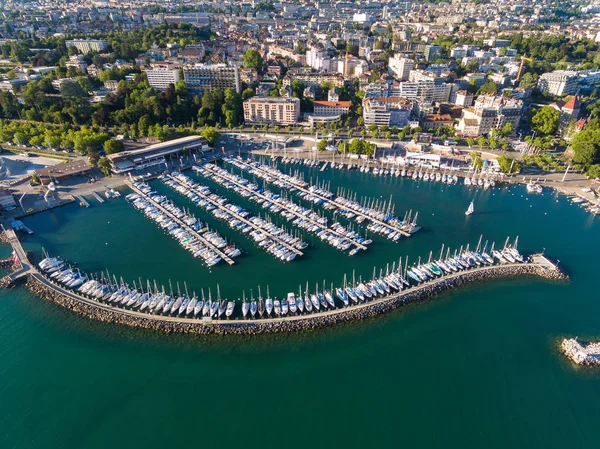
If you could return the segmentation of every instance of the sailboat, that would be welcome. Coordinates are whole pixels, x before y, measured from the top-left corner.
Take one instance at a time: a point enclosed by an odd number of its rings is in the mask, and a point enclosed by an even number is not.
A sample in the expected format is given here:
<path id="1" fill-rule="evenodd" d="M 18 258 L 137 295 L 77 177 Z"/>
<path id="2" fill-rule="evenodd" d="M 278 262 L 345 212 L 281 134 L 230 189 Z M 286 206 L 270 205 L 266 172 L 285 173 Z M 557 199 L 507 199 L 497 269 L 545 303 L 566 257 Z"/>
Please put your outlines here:
<path id="1" fill-rule="evenodd" d="M 467 216 L 471 215 L 474 211 L 474 203 L 472 200 L 465 214 Z"/>

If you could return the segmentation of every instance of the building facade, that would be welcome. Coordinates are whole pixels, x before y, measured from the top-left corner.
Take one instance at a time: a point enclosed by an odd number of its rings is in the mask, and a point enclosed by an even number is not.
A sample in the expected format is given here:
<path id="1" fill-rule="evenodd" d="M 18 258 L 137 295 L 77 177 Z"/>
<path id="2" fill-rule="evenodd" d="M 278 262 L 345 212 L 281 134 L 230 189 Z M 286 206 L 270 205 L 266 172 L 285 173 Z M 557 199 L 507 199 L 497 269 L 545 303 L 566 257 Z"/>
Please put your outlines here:
<path id="1" fill-rule="evenodd" d="M 319 116 L 328 116 L 337 115 L 348 114 L 350 108 L 351 102 L 349 101 L 313 101 L 314 111 L 314 115 Z"/>
<path id="2" fill-rule="evenodd" d="M 281 125 L 295 124 L 298 120 L 300 116 L 300 100 L 296 98 L 270 97 L 253 97 L 243 102 L 244 116 L 245 121 L 249 123 L 259 123 Z"/>
<path id="3" fill-rule="evenodd" d="M 379 126 L 395 126 L 402 127 L 408 125 L 410 119 L 412 114 L 414 104 L 410 101 L 400 98 L 379 97 L 373 98 L 369 98 L 365 97 L 362 102 L 363 108 L 363 113 L 364 125 L 368 126 L 373 124 Z"/>
<path id="4" fill-rule="evenodd" d="M 414 64 L 413 60 L 407 58 L 399 57 L 393 57 L 389 59 L 389 67 L 390 71 L 394 73 L 395 77 L 401 81 L 408 81 L 410 72 L 414 68 Z"/>
<path id="5" fill-rule="evenodd" d="M 557 70 L 557 71 L 545 73 L 541 76 L 538 82 L 538 89 L 545 94 L 557 96 L 568 95 L 573 95 L 577 93 L 579 77 L 577 76 L 577 72 L 571 71 Z"/>
<path id="6" fill-rule="evenodd" d="M 189 91 L 194 94 L 200 95 L 207 91 L 215 89 L 225 89 L 230 88 L 239 93 L 241 92 L 241 82 L 239 68 L 236 66 L 229 66 L 225 64 L 195 64 L 197 65 L 183 67 L 184 80 Z"/>
<path id="7" fill-rule="evenodd" d="M 92 52 L 92 51 L 101 52 L 108 48 L 108 42 L 104 40 L 89 39 L 87 40 L 76 39 L 74 40 L 66 40 L 65 44 L 67 48 L 71 47 L 75 47 L 80 53 L 85 54 Z"/>
<path id="8" fill-rule="evenodd" d="M 464 108 L 457 130 L 463 135 L 468 136 L 475 136 L 487 134 L 493 129 L 500 129 L 508 123 L 512 124 L 514 131 L 518 128 L 520 119 L 522 114 L 523 104 L 521 100 L 501 96 L 489 95 L 480 95 L 477 99 L 473 108 Z"/>
<path id="9" fill-rule="evenodd" d="M 179 69 L 157 68 L 146 71 L 147 80 L 149 85 L 154 88 L 163 91 L 165 91 L 169 85 L 174 84 L 180 80 Z"/>

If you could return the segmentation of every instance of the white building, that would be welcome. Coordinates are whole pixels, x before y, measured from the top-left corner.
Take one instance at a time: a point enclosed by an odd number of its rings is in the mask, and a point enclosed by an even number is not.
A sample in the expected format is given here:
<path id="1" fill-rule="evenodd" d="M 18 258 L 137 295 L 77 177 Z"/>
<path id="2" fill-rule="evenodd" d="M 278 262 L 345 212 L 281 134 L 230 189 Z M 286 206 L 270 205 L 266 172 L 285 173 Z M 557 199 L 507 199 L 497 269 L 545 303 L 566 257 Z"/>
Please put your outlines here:
<path id="1" fill-rule="evenodd" d="M 169 85 L 177 83 L 180 79 L 179 69 L 157 68 L 146 71 L 147 80 L 149 85 L 154 88 L 163 91 L 165 91 Z"/>
<path id="2" fill-rule="evenodd" d="M 413 60 L 407 58 L 399 57 L 393 57 L 389 59 L 389 68 L 394 74 L 400 81 L 405 81 L 409 79 L 410 71 L 414 69 L 414 64 Z"/>
<path id="3" fill-rule="evenodd" d="M 546 94 L 557 96 L 568 95 L 573 95 L 577 93 L 579 79 L 576 71 L 557 70 L 557 71 L 545 73 L 541 76 L 538 82 L 538 89 Z"/>
<path id="4" fill-rule="evenodd" d="M 108 42 L 104 40 L 88 39 L 89 40 L 76 39 L 74 40 L 66 40 L 65 44 L 67 48 L 72 47 L 77 48 L 80 53 L 85 54 L 92 52 L 92 51 L 101 52 L 108 47 Z"/>

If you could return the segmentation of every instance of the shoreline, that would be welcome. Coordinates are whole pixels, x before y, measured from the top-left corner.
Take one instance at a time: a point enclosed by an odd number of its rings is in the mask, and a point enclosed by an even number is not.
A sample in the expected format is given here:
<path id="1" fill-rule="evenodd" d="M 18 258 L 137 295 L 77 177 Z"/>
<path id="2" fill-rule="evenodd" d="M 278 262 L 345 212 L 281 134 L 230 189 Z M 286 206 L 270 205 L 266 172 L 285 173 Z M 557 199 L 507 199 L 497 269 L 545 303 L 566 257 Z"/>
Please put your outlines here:
<path id="1" fill-rule="evenodd" d="M 204 335 L 246 335 L 269 334 L 289 332 L 305 332 L 370 318 L 390 312 L 404 305 L 420 302 L 433 298 L 443 292 L 466 285 L 490 279 L 523 276 L 534 276 L 553 281 L 565 280 L 569 278 L 557 268 L 549 269 L 541 264 L 525 263 L 482 267 L 436 279 L 386 297 L 344 308 L 331 310 L 315 314 L 251 320 L 207 320 L 154 315 L 118 308 L 86 298 L 52 284 L 38 273 L 31 273 L 19 279 L 36 296 L 59 305 L 92 320 L 148 329 L 165 333 L 190 333 Z"/>

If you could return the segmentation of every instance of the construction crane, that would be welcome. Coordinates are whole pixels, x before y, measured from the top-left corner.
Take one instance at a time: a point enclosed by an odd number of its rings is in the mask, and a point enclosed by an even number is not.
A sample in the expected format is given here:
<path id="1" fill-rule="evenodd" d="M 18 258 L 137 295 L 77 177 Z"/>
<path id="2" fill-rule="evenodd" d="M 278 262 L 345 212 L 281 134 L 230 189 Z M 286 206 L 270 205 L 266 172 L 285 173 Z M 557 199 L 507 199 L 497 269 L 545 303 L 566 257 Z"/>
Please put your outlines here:
<path id="1" fill-rule="evenodd" d="M 523 73 L 522 74 L 524 63 L 524 61 L 528 61 L 533 62 L 533 60 L 532 58 L 528 58 L 524 56 L 522 56 L 520 65 L 516 79 L 516 81 L 519 81 Z"/>

